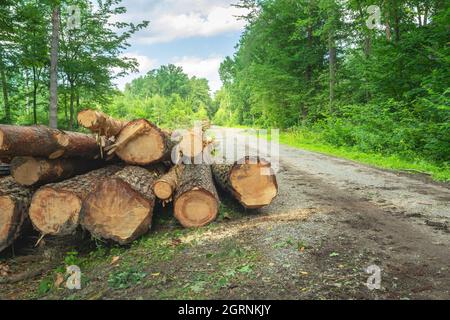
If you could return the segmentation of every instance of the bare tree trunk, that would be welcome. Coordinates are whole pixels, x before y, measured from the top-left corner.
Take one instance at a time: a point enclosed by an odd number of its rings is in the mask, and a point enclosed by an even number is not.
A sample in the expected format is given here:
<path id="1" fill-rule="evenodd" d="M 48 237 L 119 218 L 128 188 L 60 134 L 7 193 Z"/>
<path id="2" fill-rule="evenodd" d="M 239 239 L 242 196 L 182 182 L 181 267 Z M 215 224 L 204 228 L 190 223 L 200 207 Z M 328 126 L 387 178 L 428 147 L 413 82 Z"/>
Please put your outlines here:
<path id="1" fill-rule="evenodd" d="M 37 122 L 37 80 L 36 73 L 36 69 L 33 65 L 33 122 L 36 126 Z"/>
<path id="2" fill-rule="evenodd" d="M 74 96 L 74 91 L 73 84 L 74 83 L 70 82 L 70 97 L 69 118 L 69 130 L 71 130 L 73 129 L 74 113 L 74 101 L 75 97 Z"/>
<path id="3" fill-rule="evenodd" d="M 8 124 L 11 120 L 10 108 L 9 103 L 8 91 L 6 73 L 2 65 L 1 74 L 1 81 L 3 93 L 4 106 L 5 110 L 5 119 Z"/>
<path id="4" fill-rule="evenodd" d="M 50 110 L 49 126 L 56 129 L 58 125 L 57 124 L 58 99 L 57 72 L 58 58 L 59 40 L 60 18 L 60 6 L 55 6 L 53 10 L 52 17 L 52 32 L 51 55 L 50 78 L 50 101 L 49 112 Z"/>
<path id="5" fill-rule="evenodd" d="M 336 53 L 336 47 L 334 37 L 332 33 L 333 32 L 330 32 L 329 39 L 329 69 L 330 77 L 329 82 L 330 90 L 329 94 L 330 106 L 330 112 L 332 113 L 334 110 L 335 93 L 336 75 L 336 62 L 337 58 Z"/>

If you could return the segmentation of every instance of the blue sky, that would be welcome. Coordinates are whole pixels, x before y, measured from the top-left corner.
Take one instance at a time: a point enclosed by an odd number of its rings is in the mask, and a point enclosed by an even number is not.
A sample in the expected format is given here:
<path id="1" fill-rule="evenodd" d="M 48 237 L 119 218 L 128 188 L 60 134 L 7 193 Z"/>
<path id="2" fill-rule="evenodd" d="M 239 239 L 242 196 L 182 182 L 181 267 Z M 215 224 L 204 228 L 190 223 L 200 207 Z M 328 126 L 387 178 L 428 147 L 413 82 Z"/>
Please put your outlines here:
<path id="1" fill-rule="evenodd" d="M 150 24 L 148 28 L 134 35 L 130 42 L 131 46 L 124 55 L 128 57 L 136 58 L 140 64 L 139 72 L 117 80 L 116 83 L 120 89 L 124 89 L 125 84 L 135 78 L 163 65 L 171 63 L 183 67 L 184 71 L 191 76 L 203 77 L 209 80 L 212 93 L 221 87 L 218 71 L 221 62 L 225 57 L 234 53 L 234 49 L 245 26 L 243 21 L 239 20 L 234 16 L 244 13 L 240 10 L 230 5 L 237 0 L 123 0 L 122 5 L 126 7 L 129 12 L 116 18 L 121 21 L 138 23 L 143 20 L 149 20 Z"/>

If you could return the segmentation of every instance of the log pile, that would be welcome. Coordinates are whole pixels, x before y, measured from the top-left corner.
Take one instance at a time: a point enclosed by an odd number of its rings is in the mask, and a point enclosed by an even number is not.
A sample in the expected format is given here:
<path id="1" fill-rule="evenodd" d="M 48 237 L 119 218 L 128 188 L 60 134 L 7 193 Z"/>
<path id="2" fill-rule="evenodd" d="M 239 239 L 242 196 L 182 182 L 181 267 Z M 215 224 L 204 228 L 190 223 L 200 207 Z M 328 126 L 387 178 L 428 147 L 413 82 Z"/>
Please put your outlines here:
<path id="1" fill-rule="evenodd" d="M 247 209 L 256 209 L 269 205 L 278 193 L 276 178 L 269 162 L 258 158 L 245 158 L 233 164 L 223 165 L 198 164 L 198 160 L 205 159 L 205 150 L 211 150 L 212 142 L 204 138 L 207 125 L 186 132 L 177 139 L 175 134 L 162 130 L 149 120 L 120 121 L 96 110 L 84 110 L 78 114 L 78 123 L 92 134 L 87 134 L 57 130 L 42 126 L 31 127 L 0 125 L 0 158 L 9 164 L 0 163 L 0 252 L 13 244 L 18 237 L 23 234 L 26 226 L 31 226 L 43 236 L 70 236 L 81 230 L 86 230 L 95 238 L 127 245 L 149 232 L 157 202 L 166 205 L 173 202 L 173 215 L 184 228 L 195 228 L 204 226 L 217 219 L 220 203 L 216 185 L 233 197 Z"/>

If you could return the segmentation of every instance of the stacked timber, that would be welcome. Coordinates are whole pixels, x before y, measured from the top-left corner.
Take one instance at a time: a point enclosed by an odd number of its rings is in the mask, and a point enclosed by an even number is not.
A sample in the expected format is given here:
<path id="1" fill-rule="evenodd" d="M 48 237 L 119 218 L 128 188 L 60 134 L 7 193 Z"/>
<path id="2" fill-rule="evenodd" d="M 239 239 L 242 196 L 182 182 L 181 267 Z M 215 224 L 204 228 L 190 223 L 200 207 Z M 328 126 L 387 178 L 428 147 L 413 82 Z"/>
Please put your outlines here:
<path id="1" fill-rule="evenodd" d="M 57 130 L 42 126 L 24 127 L 20 126 L 0 125 L 0 158 L 9 164 L 0 163 L 0 252 L 12 244 L 23 233 L 27 224 L 45 236 L 59 237 L 72 235 L 82 228 L 96 238 L 126 246 L 150 231 L 158 202 L 164 206 L 173 202 L 173 215 L 181 226 L 188 228 L 198 228 L 213 222 L 218 214 L 220 202 L 216 186 L 227 192 L 246 208 L 257 209 L 269 205 L 278 194 L 278 185 L 270 163 L 262 159 L 247 157 L 233 164 L 205 164 L 204 159 L 211 159 L 212 141 L 205 138 L 205 132 L 209 125 L 205 123 L 198 127 L 184 132 L 181 136 L 162 130 L 146 119 L 138 119 L 130 122 L 115 119 L 101 112 L 93 110 L 84 110 L 78 114 L 78 121 L 90 134 Z M 111 157 L 116 160 L 111 164 Z"/>

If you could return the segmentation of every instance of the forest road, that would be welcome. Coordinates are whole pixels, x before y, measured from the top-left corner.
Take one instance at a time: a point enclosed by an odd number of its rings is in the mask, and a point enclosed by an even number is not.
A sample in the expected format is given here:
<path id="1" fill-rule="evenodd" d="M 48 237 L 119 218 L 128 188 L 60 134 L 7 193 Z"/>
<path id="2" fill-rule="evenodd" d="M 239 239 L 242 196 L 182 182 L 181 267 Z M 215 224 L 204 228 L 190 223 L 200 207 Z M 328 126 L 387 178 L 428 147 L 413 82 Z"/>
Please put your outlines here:
<path id="1" fill-rule="evenodd" d="M 262 282 L 255 282 L 249 297 L 265 298 L 410 299 L 450 299 L 450 185 L 435 183 L 425 177 L 379 169 L 369 166 L 321 154 L 279 145 L 279 171 L 277 175 L 279 186 L 279 195 L 272 205 L 259 211 L 258 222 L 252 219 L 247 222 L 251 227 L 240 226 L 246 230 L 243 242 L 262 252 L 265 262 L 260 270 Z M 224 133 L 228 139 L 245 139 L 246 130 L 214 128 L 219 140 Z M 252 141 L 238 145 L 241 152 L 246 146 L 253 154 L 259 145 Z M 258 285 L 265 295 L 258 295 Z M 373 265 L 370 274 L 366 268 Z M 268 289 L 269 282 L 274 288 Z"/>

